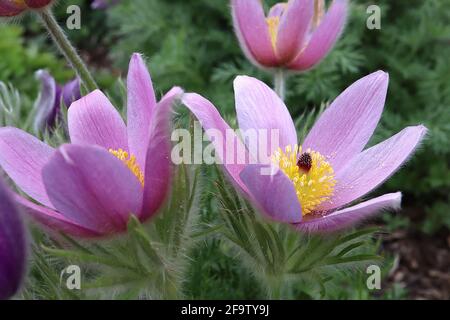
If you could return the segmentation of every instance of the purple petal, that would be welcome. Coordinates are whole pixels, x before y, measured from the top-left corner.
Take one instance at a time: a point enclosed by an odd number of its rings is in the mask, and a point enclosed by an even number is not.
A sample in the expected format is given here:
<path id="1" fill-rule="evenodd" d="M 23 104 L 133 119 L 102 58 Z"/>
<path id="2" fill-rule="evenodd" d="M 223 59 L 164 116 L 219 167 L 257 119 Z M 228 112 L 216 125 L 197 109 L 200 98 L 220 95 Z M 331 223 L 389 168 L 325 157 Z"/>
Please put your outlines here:
<path id="1" fill-rule="evenodd" d="M 280 170 L 274 169 L 269 166 L 259 165 L 249 165 L 242 170 L 240 176 L 250 193 L 252 199 L 258 208 L 270 218 L 276 221 L 287 223 L 299 223 L 302 219 L 302 210 L 292 181 Z M 276 170 L 273 175 L 268 174 L 271 170 Z"/>
<path id="2" fill-rule="evenodd" d="M 146 66 L 142 58 L 139 54 L 133 54 L 130 62 L 127 80 L 128 92 L 127 114 L 128 122 L 128 139 L 129 149 L 132 154 L 136 156 L 137 162 L 141 168 L 145 168 L 145 159 L 149 141 L 149 133 L 151 120 L 156 104 L 156 100 L 151 79 Z"/>
<path id="3" fill-rule="evenodd" d="M 283 149 L 289 145 L 293 146 L 298 144 L 296 130 L 292 119 L 286 106 L 276 93 L 264 83 L 254 78 L 246 76 L 237 76 L 234 82 L 235 99 L 237 115 L 240 129 L 245 131 L 248 130 L 267 130 L 266 138 L 268 143 L 267 150 L 269 156 L 280 147 Z M 279 141 L 271 141 L 272 134 L 279 134 Z"/>
<path id="4" fill-rule="evenodd" d="M 26 243 L 25 230 L 18 209 L 13 201 L 12 194 L 0 178 L 0 300 L 9 299 L 17 292 L 21 284 L 26 268 Z"/>
<path id="5" fill-rule="evenodd" d="M 43 132 L 47 127 L 51 127 L 54 123 L 57 115 L 59 111 L 59 99 L 61 92 L 57 85 L 55 80 L 47 71 L 43 70 L 36 71 L 36 78 L 41 82 L 40 91 L 39 95 L 34 105 L 35 110 L 36 108 L 36 113 L 33 126 L 35 132 L 38 133 Z"/>
<path id="6" fill-rule="evenodd" d="M 287 3 L 275 3 L 277 4 L 273 5 L 269 11 L 268 17 L 281 17 L 284 12 L 286 8 Z"/>
<path id="7" fill-rule="evenodd" d="M 72 236 L 87 238 L 99 237 L 100 233 L 90 229 L 83 227 L 72 221 L 66 218 L 60 214 L 53 210 L 36 204 L 16 194 L 16 200 L 21 209 L 39 223 L 49 228 L 49 231 L 58 232 L 62 232 Z"/>
<path id="8" fill-rule="evenodd" d="M 334 101 L 325 111 L 320 117 L 307 136 L 303 145 L 304 149 L 310 148 L 321 153 L 323 155 L 328 158 L 336 173 L 353 157 L 362 151 L 365 146 L 372 135 L 379 121 L 384 106 L 388 84 L 388 74 L 381 71 L 377 71 L 357 81 L 349 87 L 341 94 Z"/>
<path id="9" fill-rule="evenodd" d="M 334 0 L 331 6 L 320 25 L 318 27 L 312 34 L 307 46 L 289 66 L 290 69 L 294 69 L 300 71 L 306 70 L 314 66 L 318 63 L 329 53 L 344 29 L 347 16 L 348 6 L 347 0 Z"/>
<path id="10" fill-rule="evenodd" d="M 0 165 L 3 169 L 21 190 L 29 196 L 39 202 L 47 206 L 53 207 L 49 199 L 42 180 L 42 169 L 50 159 L 54 152 L 54 149 L 27 133 L 17 128 L 4 127 L 0 129 Z"/>
<path id="11" fill-rule="evenodd" d="M 105 235 L 125 230 L 130 214 L 140 215 L 142 203 L 142 187 L 137 177 L 118 159 L 107 151 L 97 146 L 65 145 L 58 149 L 50 161 L 43 169 L 43 178 L 49 197 L 57 211 L 69 220 L 74 222 L 83 227 Z"/>
<path id="12" fill-rule="evenodd" d="M 239 176 L 246 164 L 237 161 L 236 150 L 244 150 L 246 160 L 250 158 L 245 147 L 242 142 L 224 120 L 211 102 L 199 95 L 194 93 L 188 93 L 183 96 L 182 101 L 187 107 L 197 118 L 214 146 L 215 150 L 216 156 L 224 166 L 224 167 L 232 182 L 245 193 L 248 193 L 247 189 Z M 210 130 L 216 130 L 221 133 L 223 139 L 216 139 L 210 132 Z M 232 146 L 234 150 L 227 149 Z"/>
<path id="13" fill-rule="evenodd" d="M 25 5 L 12 0 L 0 0 L 0 17 L 10 17 L 15 16 L 19 14 L 24 11 L 25 7 Z"/>
<path id="14" fill-rule="evenodd" d="M 276 54 L 280 61 L 289 62 L 298 55 L 303 46 L 304 40 L 312 18 L 314 9 L 314 5 L 312 0 L 290 0 L 280 20 L 278 31 L 276 46 Z"/>
<path id="15" fill-rule="evenodd" d="M 351 202 L 361 197 L 375 188 L 387 179 L 400 168 L 400 167 L 412 154 L 425 136 L 427 129 L 423 126 L 417 126 L 406 128 L 397 134 L 381 143 L 366 150 L 347 162 L 349 163 L 337 173 L 336 178 L 337 182 L 332 200 L 324 204 L 321 209 L 326 210 L 338 208 Z"/>
<path id="16" fill-rule="evenodd" d="M 172 106 L 177 98 L 183 93 L 182 88 L 174 87 L 166 94 L 156 106 L 149 131 L 150 133 L 149 140 L 145 163 L 145 184 L 141 220 L 144 221 L 154 215 L 163 203 L 168 193 L 171 179 L 171 162 L 170 155 L 171 151 L 170 130 L 170 125 Z"/>
<path id="17" fill-rule="evenodd" d="M 258 66 L 273 67 L 278 64 L 271 41 L 267 24 L 265 18 L 264 10 L 260 1 L 258 0 L 232 0 L 232 13 L 234 28 L 242 49 L 246 55 L 248 59 Z"/>
<path id="18" fill-rule="evenodd" d="M 110 102 L 106 96 L 100 90 L 96 90 L 79 100 L 75 102 L 70 106 L 68 114 L 68 125 L 71 142 L 75 144 L 89 144 L 98 145 L 107 149 L 119 149 L 128 150 L 127 136 L 126 127 L 119 113 Z"/>
<path id="19" fill-rule="evenodd" d="M 75 101 L 80 99 L 81 97 L 80 84 L 80 78 L 76 78 L 71 81 L 65 84 L 62 89 L 62 100 L 64 104 L 67 108 Z"/>
<path id="20" fill-rule="evenodd" d="M 383 212 L 383 210 L 396 210 L 400 208 L 401 202 L 401 192 L 388 194 L 363 202 L 359 204 L 342 210 L 336 211 L 325 216 L 305 218 L 300 224 L 296 224 L 295 227 L 299 231 L 311 233 L 318 232 L 330 232 L 339 230 L 350 227 L 367 219 Z"/>

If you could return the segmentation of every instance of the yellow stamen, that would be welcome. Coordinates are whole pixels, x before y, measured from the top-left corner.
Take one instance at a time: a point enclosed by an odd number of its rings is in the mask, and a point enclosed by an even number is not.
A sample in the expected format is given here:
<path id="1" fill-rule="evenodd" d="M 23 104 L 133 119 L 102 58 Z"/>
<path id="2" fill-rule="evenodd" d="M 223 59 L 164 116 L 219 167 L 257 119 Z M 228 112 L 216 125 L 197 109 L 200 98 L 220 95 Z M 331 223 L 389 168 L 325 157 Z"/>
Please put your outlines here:
<path id="1" fill-rule="evenodd" d="M 305 150 L 310 156 L 312 161 L 310 170 L 301 169 L 297 164 L 299 156 L 303 153 L 301 145 L 293 147 L 287 146 L 284 151 L 279 148 L 272 157 L 272 161 L 286 174 L 293 183 L 295 187 L 298 199 L 302 207 L 302 214 L 306 215 L 312 212 L 322 203 L 329 200 L 333 193 L 336 182 L 334 178 L 334 171 L 332 167 L 326 160 L 324 156 L 317 152 L 309 150 Z"/>
<path id="2" fill-rule="evenodd" d="M 142 186 L 144 186 L 144 175 L 139 166 L 136 162 L 136 157 L 133 155 L 130 156 L 127 152 L 122 149 L 115 150 L 113 149 L 109 149 L 109 152 L 115 156 L 125 164 L 136 177 L 138 179 Z"/>
<path id="3" fill-rule="evenodd" d="M 266 18 L 266 22 L 268 26 L 269 33 L 271 40 L 272 45 L 275 50 L 276 46 L 276 45 L 278 33 L 278 29 L 280 21 L 280 17 L 278 16 L 272 16 L 274 17 L 270 17 Z"/>

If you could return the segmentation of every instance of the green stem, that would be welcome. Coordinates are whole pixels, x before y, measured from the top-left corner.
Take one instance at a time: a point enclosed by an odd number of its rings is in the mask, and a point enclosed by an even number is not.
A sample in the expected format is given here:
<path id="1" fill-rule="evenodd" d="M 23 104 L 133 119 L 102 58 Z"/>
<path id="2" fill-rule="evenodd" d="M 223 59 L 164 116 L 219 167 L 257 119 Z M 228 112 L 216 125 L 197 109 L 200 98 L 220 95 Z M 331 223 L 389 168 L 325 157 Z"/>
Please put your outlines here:
<path id="1" fill-rule="evenodd" d="M 268 293 L 268 297 L 272 300 L 281 300 L 282 298 L 283 284 L 283 276 L 267 275 L 266 274 L 266 279 L 264 279 L 266 283 Z"/>
<path id="2" fill-rule="evenodd" d="M 283 101 L 285 100 L 286 84 L 286 77 L 285 73 L 283 69 L 279 69 L 275 72 L 274 77 L 274 90 Z"/>
<path id="3" fill-rule="evenodd" d="M 50 34 L 53 40 L 61 52 L 65 57 L 80 78 L 86 90 L 89 92 L 99 89 L 94 79 L 84 63 L 66 36 L 63 29 L 59 25 L 50 9 L 44 9 L 36 12 L 42 20 L 46 28 Z"/>

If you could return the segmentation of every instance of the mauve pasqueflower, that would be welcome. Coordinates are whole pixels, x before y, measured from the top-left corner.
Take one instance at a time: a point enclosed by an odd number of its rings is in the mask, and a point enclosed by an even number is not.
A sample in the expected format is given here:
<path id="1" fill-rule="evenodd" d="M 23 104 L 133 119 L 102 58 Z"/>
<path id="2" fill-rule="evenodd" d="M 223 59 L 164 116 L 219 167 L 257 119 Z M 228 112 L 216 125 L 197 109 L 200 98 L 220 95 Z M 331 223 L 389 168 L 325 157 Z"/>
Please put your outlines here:
<path id="1" fill-rule="evenodd" d="M 25 230 L 21 218 L 20 213 L 14 202 L 12 193 L 6 186 L 0 177 L 0 300 L 9 299 L 17 292 L 21 284 L 26 268 L 26 243 Z"/>
<path id="2" fill-rule="evenodd" d="M 129 217 L 133 214 L 143 221 L 153 216 L 162 204 L 168 192 L 171 174 L 169 129 L 172 103 L 183 91 L 176 87 L 170 90 L 157 104 L 150 76 L 140 55 L 134 54 L 131 60 L 127 80 L 128 90 L 127 127 L 118 112 L 103 93 L 97 90 L 70 105 L 68 116 L 68 126 L 71 144 L 66 144 L 55 150 L 27 133 L 15 128 L 0 128 L 0 165 L 21 190 L 41 204 L 36 204 L 18 195 L 17 202 L 38 221 L 52 228 L 75 236 L 88 237 L 105 236 L 126 230 Z"/>
<path id="3" fill-rule="evenodd" d="M 347 227 L 363 219 L 374 215 L 382 209 L 399 207 L 401 202 L 401 192 L 385 195 L 347 207 L 352 202 L 362 197 L 378 186 L 395 172 L 412 154 L 428 130 L 423 125 L 408 127 L 385 141 L 363 151 L 378 124 L 384 105 L 388 84 L 388 74 L 378 71 L 357 81 L 338 96 L 320 117 L 301 145 L 298 145 L 297 134 L 293 121 L 284 103 L 268 86 L 256 79 L 244 76 L 237 77 L 234 83 L 237 116 L 240 129 L 244 131 L 249 129 L 264 130 L 279 130 L 279 144 L 270 143 L 268 152 L 272 155 L 267 162 L 252 164 L 227 163 L 224 157 L 230 158 L 230 146 L 235 146 L 232 151 L 243 149 L 250 153 L 250 146 L 245 139 L 246 148 L 235 134 L 232 141 L 224 142 L 211 136 L 217 155 L 231 179 L 258 208 L 273 220 L 291 224 L 299 230 L 310 232 L 331 231 Z M 220 130 L 226 136 L 225 132 L 229 127 L 212 104 L 198 94 L 185 94 L 182 101 L 197 117 L 205 130 L 212 129 Z M 273 175 L 262 174 L 262 168 L 272 171 Z M 256 159 L 256 154 L 245 154 L 246 158 Z"/>
<path id="4" fill-rule="evenodd" d="M 81 98 L 80 83 L 79 79 L 77 78 L 61 86 L 57 84 L 54 78 L 45 70 L 40 70 L 36 72 L 36 77 L 41 83 L 41 87 L 38 99 L 36 100 L 35 105 L 36 113 L 34 121 L 34 129 L 36 133 L 44 131 L 47 128 L 51 128 L 54 126 L 57 119 L 60 114 L 62 102 L 67 108 L 75 101 Z"/>
<path id="5" fill-rule="evenodd" d="M 0 17 L 10 17 L 18 15 L 27 10 L 41 9 L 47 6 L 55 0 L 0 0 Z"/>
<path id="6" fill-rule="evenodd" d="M 249 60 L 258 66 L 266 68 L 283 68 L 293 71 L 304 71 L 316 65 L 328 54 L 340 35 L 344 27 L 347 14 L 347 0 L 334 0 L 326 14 L 324 0 L 290 0 L 286 3 L 279 3 L 272 7 L 266 18 L 261 0 L 232 0 L 232 12 L 234 25 L 241 47 Z"/>

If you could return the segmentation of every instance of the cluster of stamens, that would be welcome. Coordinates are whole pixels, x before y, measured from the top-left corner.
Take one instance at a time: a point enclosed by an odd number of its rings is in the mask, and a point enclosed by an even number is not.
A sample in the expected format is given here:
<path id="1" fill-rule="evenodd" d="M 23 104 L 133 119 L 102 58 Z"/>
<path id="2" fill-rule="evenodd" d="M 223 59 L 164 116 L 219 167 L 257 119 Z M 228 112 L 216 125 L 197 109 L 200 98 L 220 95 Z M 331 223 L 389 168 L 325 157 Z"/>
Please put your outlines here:
<path id="1" fill-rule="evenodd" d="M 272 161 L 286 174 L 293 183 L 297 194 L 298 199 L 302 207 L 302 214 L 306 215 L 312 212 L 322 203 L 331 199 L 336 181 L 334 178 L 334 171 L 332 167 L 326 160 L 324 156 L 319 153 L 309 149 L 303 152 L 301 146 L 287 146 L 284 151 L 280 148 L 276 151 L 272 157 Z"/>
<path id="2" fill-rule="evenodd" d="M 133 155 L 130 156 L 127 152 L 122 149 L 115 150 L 113 149 L 109 149 L 109 152 L 115 156 L 125 164 L 136 177 L 138 179 L 142 186 L 144 186 L 144 175 L 139 166 L 136 162 L 136 157 Z"/>

